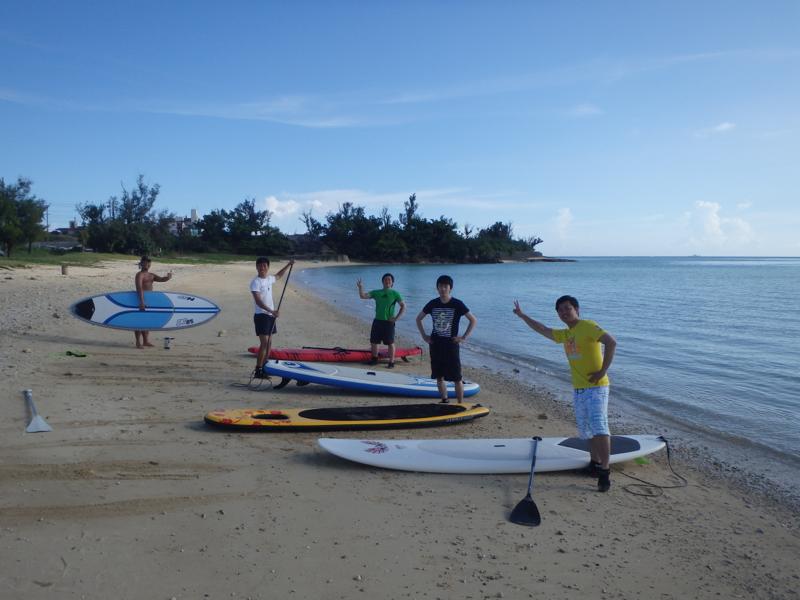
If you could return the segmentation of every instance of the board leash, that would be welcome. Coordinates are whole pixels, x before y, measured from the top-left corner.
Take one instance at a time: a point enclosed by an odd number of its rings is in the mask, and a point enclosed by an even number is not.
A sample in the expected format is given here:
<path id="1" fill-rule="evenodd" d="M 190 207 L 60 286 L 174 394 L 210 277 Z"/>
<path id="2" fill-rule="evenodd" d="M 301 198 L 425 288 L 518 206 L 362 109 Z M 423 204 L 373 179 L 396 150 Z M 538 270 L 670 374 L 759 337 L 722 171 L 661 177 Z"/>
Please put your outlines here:
<path id="1" fill-rule="evenodd" d="M 619 474 L 639 482 L 640 483 L 630 484 L 622 487 L 625 491 L 634 495 L 652 497 L 657 497 L 663 495 L 663 490 L 687 487 L 689 485 L 687 479 L 683 476 L 675 471 L 671 463 L 671 452 L 669 440 L 662 436 L 659 437 L 665 442 L 668 466 L 672 474 L 680 482 L 673 485 L 662 485 L 653 483 L 629 474 L 623 471 L 619 471 Z"/>

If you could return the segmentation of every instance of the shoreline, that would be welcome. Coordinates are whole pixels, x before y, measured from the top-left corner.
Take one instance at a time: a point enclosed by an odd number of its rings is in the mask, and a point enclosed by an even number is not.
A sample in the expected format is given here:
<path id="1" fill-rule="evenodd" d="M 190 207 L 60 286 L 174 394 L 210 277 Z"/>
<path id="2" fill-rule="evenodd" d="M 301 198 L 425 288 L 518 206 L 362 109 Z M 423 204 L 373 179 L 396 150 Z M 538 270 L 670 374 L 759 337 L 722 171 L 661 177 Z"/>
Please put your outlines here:
<path id="1" fill-rule="evenodd" d="M 671 417 L 668 412 L 655 409 L 644 403 L 635 403 L 631 397 L 636 391 L 612 386 L 612 399 L 609 414 L 613 432 L 622 431 L 663 435 L 672 443 L 672 453 L 707 476 L 731 487 L 740 486 L 789 511 L 800 511 L 800 483 L 793 480 L 797 467 L 792 456 L 769 454 L 769 448 L 762 448 L 756 459 L 752 456 L 753 445 L 746 439 L 727 437 L 712 429 L 698 427 Z M 574 422 L 571 405 L 571 388 L 568 379 L 562 380 L 550 373 L 545 374 L 523 362 L 480 346 L 473 340 L 462 352 L 462 364 L 480 370 L 470 376 L 479 383 L 486 370 L 521 383 L 524 388 L 554 397 L 561 409 L 560 416 L 569 426 L 564 435 L 574 435 Z M 398 322 L 398 335 L 405 333 L 410 345 L 424 345 L 413 326 Z M 363 310 L 353 311 L 349 308 L 342 314 L 349 318 L 354 317 L 353 326 L 368 329 L 370 321 Z M 340 302 L 350 307 L 348 296 L 332 294 L 327 290 L 327 297 L 316 295 L 335 310 Z M 308 280 L 298 277 L 298 283 L 313 292 L 313 287 Z"/>
<path id="2" fill-rule="evenodd" d="M 636 496 L 624 473 L 666 485 L 673 484 L 664 452 L 615 468 L 609 494 L 596 494 L 593 481 L 568 472 L 537 475 L 534 496 L 544 520 L 533 530 L 508 523 L 507 514 L 525 493 L 527 476 L 458 476 L 384 471 L 338 460 L 316 447 L 316 433 L 234 433 L 211 430 L 202 423 L 203 414 L 218 408 L 265 408 L 402 403 L 404 399 L 361 396 L 322 386 L 290 386 L 279 391 L 253 391 L 238 387 L 254 364 L 246 349 L 254 340 L 247 284 L 255 273 L 252 264 L 172 265 L 176 277 L 154 289 L 193 293 L 217 300 L 224 310 L 212 323 L 175 333 L 172 348 L 134 349 L 132 334 L 88 325 L 66 314 L 70 302 L 97 292 L 130 288 L 135 268 L 117 263 L 98 268 L 71 268 L 68 278 L 47 267 L 2 274 L 0 281 L 0 365 L 5 381 L 0 397 L 11 417 L 0 426 L 0 554 L 6 567 L 0 577 L 0 596 L 19 598 L 265 598 L 393 598 L 658 597 L 665 598 L 796 598 L 796 559 L 800 545 L 796 516 L 756 495 L 709 478 L 690 466 L 675 467 L 690 480 L 688 488 L 664 489 L 658 496 Z M 493 410 L 487 417 L 465 424 L 405 431 L 325 433 L 325 437 L 389 439 L 547 436 L 570 434 L 575 430 L 569 409 L 556 398 L 479 367 L 467 367 L 465 375 L 482 383 L 478 401 Z M 291 281 L 288 285 L 275 345 L 364 345 L 369 328 L 359 319 Z M 20 390 L 33 387 L 37 410 L 53 428 L 51 433 L 23 434 L 28 418 Z M 427 355 L 396 366 L 401 372 L 427 374 Z M 153 272 L 165 272 L 171 264 L 155 262 Z M 66 350 L 81 350 L 87 357 L 65 356 Z M 298 263 L 295 268 L 335 266 Z"/>
<path id="3" fill-rule="evenodd" d="M 800 526 L 800 517 L 794 517 L 800 510 L 800 494 L 791 481 L 782 482 L 777 488 L 773 479 L 758 473 L 756 469 L 743 468 L 742 464 L 747 458 L 747 448 L 724 447 L 724 440 L 703 429 L 703 433 L 713 438 L 708 442 L 692 439 L 690 428 L 675 420 L 660 426 L 653 421 L 653 417 L 664 418 L 660 413 L 650 412 L 625 400 L 615 399 L 609 413 L 609 421 L 614 431 L 663 435 L 670 441 L 672 458 L 678 457 L 679 465 L 700 473 L 705 477 L 722 485 L 732 488 L 741 486 L 750 493 L 756 493 L 786 518 L 795 518 Z M 489 360 L 487 356 L 466 347 L 466 353 L 462 355 L 465 377 L 479 383 L 487 379 L 487 369 L 493 388 L 507 386 L 510 380 L 528 397 L 535 398 L 530 403 L 534 409 L 543 404 L 547 405 L 567 427 L 561 435 L 575 435 L 574 417 L 569 398 L 562 396 L 554 385 L 527 383 L 522 380 L 519 367 L 513 374 L 504 373 L 499 365 L 503 359 L 494 357 Z M 341 310 L 318 295 L 305 283 L 297 283 L 319 301 L 324 303 L 354 328 L 369 332 L 370 321 L 359 316 Z M 398 339 L 403 339 L 408 346 L 425 345 L 420 339 L 398 334 Z M 493 360 L 499 363 L 494 366 L 484 364 Z"/>

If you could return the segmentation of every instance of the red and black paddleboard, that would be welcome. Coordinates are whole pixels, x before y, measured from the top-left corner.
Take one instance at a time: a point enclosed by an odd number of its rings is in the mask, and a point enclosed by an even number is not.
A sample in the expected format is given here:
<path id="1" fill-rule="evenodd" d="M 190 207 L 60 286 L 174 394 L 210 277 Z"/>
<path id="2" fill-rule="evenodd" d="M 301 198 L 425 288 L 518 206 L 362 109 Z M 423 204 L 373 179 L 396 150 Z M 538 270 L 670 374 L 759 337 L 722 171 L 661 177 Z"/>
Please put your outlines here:
<path id="1" fill-rule="evenodd" d="M 305 347 L 301 348 L 271 348 L 269 359 L 308 362 L 366 362 L 371 360 L 371 351 L 367 349 L 347 349 L 339 347 L 322 348 L 318 347 Z M 405 360 L 408 356 L 422 355 L 422 347 L 395 348 L 395 358 Z M 388 359 L 388 352 L 382 349 L 379 353 L 379 359 Z M 259 349 L 256 345 L 247 349 L 250 353 L 257 354 Z"/>

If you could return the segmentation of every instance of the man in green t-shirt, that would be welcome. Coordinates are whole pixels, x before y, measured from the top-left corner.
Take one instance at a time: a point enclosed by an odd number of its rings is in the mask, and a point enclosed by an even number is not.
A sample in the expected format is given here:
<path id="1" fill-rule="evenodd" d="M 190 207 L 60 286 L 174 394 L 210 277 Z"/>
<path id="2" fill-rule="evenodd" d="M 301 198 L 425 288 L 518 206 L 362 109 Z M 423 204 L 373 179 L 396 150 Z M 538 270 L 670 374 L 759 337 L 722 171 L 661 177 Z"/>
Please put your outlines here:
<path id="1" fill-rule="evenodd" d="M 608 426 L 607 409 L 609 393 L 609 380 L 606 374 L 613 360 L 616 347 L 616 340 L 593 321 L 580 318 L 580 312 L 578 300 L 571 296 L 562 296 L 556 302 L 556 310 L 560 319 L 567 325 L 567 329 L 552 329 L 522 313 L 519 302 L 515 300 L 513 312 L 536 332 L 558 343 L 563 345 L 570 367 L 574 392 L 573 400 L 577 425 L 580 437 L 589 440 L 590 464 L 585 471 L 589 474 L 598 477 L 598 491 L 607 492 L 610 488 L 609 458 L 610 454 L 610 434 Z"/>
<path id="2" fill-rule="evenodd" d="M 392 273 L 385 273 L 382 278 L 382 289 L 374 290 L 367 293 L 363 291 L 363 284 L 361 279 L 357 279 L 357 287 L 360 298 L 365 300 L 374 299 L 376 311 L 370 334 L 371 354 L 370 366 L 377 364 L 379 356 L 378 351 L 378 344 L 387 344 L 389 359 L 388 368 L 394 368 L 395 348 L 394 340 L 395 336 L 395 321 L 401 317 L 405 311 L 405 304 L 400 294 L 393 289 L 394 279 Z M 400 306 L 397 314 L 394 313 L 396 305 Z"/>

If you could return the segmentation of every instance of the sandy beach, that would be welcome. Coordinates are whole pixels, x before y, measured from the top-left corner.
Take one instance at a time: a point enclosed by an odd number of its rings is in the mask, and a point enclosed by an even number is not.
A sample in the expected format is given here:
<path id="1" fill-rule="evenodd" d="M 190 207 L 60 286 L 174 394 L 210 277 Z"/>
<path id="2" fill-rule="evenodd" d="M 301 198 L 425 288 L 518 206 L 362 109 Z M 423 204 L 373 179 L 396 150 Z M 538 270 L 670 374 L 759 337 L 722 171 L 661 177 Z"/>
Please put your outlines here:
<path id="1" fill-rule="evenodd" d="M 195 293 L 215 300 L 224 311 L 209 324 L 173 333 L 172 349 L 164 350 L 162 334 L 153 333 L 154 348 L 136 350 L 132 333 L 91 326 L 69 316 L 68 306 L 76 300 L 105 291 L 131 289 L 136 267 L 134 259 L 91 267 L 70 267 L 66 276 L 55 266 L 0 271 L 0 400 L 9 417 L 0 426 L 0 599 L 76 598 L 161 599 L 557 598 L 798 598 L 800 543 L 797 514 L 748 488 L 733 485 L 673 457 L 673 466 L 690 484 L 650 496 L 623 473 L 668 486 L 676 484 L 662 451 L 645 464 L 627 463 L 614 468 L 610 493 L 597 494 L 594 481 L 572 473 L 537 474 L 534 497 L 544 520 L 538 529 L 509 524 L 508 513 L 524 496 L 528 476 L 442 475 L 385 471 L 345 462 L 317 448 L 315 433 L 251 434 L 213 430 L 203 423 L 203 414 L 218 408 L 290 408 L 399 403 L 403 399 L 357 395 L 315 385 L 253 391 L 242 386 L 255 362 L 245 349 L 255 343 L 249 282 L 256 272 L 252 264 L 190 265 L 154 262 L 152 272 L 174 271 L 173 280 L 154 289 Z M 521 437 L 574 435 L 574 425 L 562 402 L 482 369 L 468 369 L 466 375 L 483 386 L 477 400 L 493 412 L 471 423 L 428 429 L 324 434 L 329 437 L 410 438 Z M 346 314 L 347 306 L 329 305 L 289 282 L 274 345 L 366 347 L 368 325 Z M 50 433 L 25 434 L 29 418 L 21 392 L 31 388 L 38 411 L 54 429 Z M 397 365 L 401 372 L 429 374 L 426 355 Z M 410 307 L 405 319 L 412 319 L 420 307 Z M 319 266 L 297 263 L 294 270 Z"/>

